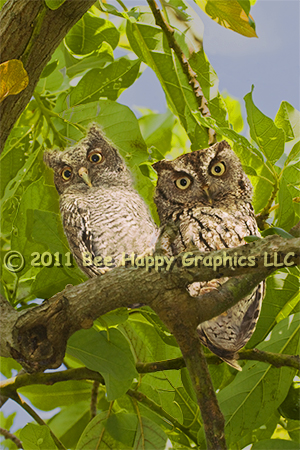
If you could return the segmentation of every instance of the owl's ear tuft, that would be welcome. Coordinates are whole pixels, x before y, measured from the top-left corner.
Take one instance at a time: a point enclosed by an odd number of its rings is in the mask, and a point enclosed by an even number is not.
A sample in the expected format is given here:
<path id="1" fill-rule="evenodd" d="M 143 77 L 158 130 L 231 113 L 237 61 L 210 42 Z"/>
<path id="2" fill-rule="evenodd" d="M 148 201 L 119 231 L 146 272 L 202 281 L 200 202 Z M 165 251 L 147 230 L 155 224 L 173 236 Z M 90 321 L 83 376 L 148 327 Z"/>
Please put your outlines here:
<path id="1" fill-rule="evenodd" d="M 56 150 L 55 151 L 47 150 L 46 150 L 43 155 L 43 160 L 45 164 L 49 167 L 53 169 L 57 164 L 59 160 L 59 154 L 60 152 Z"/>
<path id="2" fill-rule="evenodd" d="M 231 147 L 227 141 L 225 140 L 223 140 L 221 141 L 216 144 L 218 148 L 219 151 L 225 149 L 225 148 L 230 149 L 231 149 Z"/>
<path id="3" fill-rule="evenodd" d="M 155 162 L 157 163 L 152 164 L 153 169 L 158 173 L 159 173 L 165 168 L 167 168 L 168 162 L 165 160 L 161 160 L 159 161 Z"/>
<path id="4" fill-rule="evenodd" d="M 95 123 L 94 123 L 89 127 L 87 137 L 90 139 L 95 139 L 95 138 L 99 140 L 99 139 L 103 139 L 103 135 L 99 126 Z"/>

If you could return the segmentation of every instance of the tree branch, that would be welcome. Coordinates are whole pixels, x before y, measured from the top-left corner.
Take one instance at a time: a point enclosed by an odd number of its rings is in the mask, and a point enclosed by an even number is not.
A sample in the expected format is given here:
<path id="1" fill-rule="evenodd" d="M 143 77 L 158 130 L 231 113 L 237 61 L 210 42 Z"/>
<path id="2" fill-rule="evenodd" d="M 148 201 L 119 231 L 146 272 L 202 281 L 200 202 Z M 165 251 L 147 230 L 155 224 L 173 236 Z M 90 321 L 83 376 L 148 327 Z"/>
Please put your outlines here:
<path id="1" fill-rule="evenodd" d="M 0 20 L 1 24 L 0 35 L 2 53 L 0 62 L 15 59 L 21 60 L 29 76 L 29 83 L 26 89 L 16 95 L 7 97 L 0 106 L 1 124 L 1 136 L 0 148 L 2 152 L 6 140 L 14 124 L 29 102 L 42 71 L 50 59 L 52 54 L 68 32 L 96 0 L 67 0 L 56 10 L 49 10 L 43 0 L 8 0 L 0 12 Z"/>
<path id="2" fill-rule="evenodd" d="M 62 363 L 68 338 L 77 330 L 91 327 L 96 318 L 114 309 L 141 302 L 150 306 L 168 326 L 172 333 L 181 313 L 188 318 L 187 324 L 195 330 L 199 324 L 220 314 L 235 304 L 256 286 L 261 281 L 277 269 L 274 253 L 283 260 L 285 255 L 289 254 L 282 266 L 300 264 L 300 238 L 287 240 L 275 235 L 236 248 L 226 249 L 227 257 L 241 256 L 245 258 L 254 257 L 256 262 L 255 266 L 237 266 L 234 270 L 230 267 L 219 267 L 217 271 L 212 267 L 201 265 L 201 270 L 196 266 L 182 267 L 184 254 L 174 258 L 173 269 L 168 271 L 166 266 L 161 268 L 160 272 L 153 269 L 149 271 L 146 267 L 118 267 L 102 276 L 90 279 L 80 285 L 66 287 L 62 292 L 55 295 L 41 305 L 18 312 L 13 310 L 5 299 L 0 298 L 2 332 L 0 339 L 0 355 L 14 357 L 28 372 L 45 370 L 47 368 L 56 368 Z M 189 296 L 185 286 L 195 281 L 207 281 L 222 277 L 232 277 L 215 292 L 212 299 L 209 293 L 197 298 Z M 211 256 L 213 261 L 223 257 L 225 250 L 208 253 L 204 252 L 193 252 L 196 258 Z M 269 267 L 265 267 L 266 254 L 270 255 Z"/>
<path id="3" fill-rule="evenodd" d="M 2 434 L 5 438 L 6 439 L 10 439 L 17 447 L 18 448 L 22 449 L 23 448 L 22 443 L 18 438 L 7 430 L 1 427 L 0 428 L 0 434 Z"/>
<path id="4" fill-rule="evenodd" d="M 43 425 L 47 427 L 49 430 L 52 438 L 59 450 L 67 450 L 60 440 L 55 435 L 50 428 L 40 417 L 23 399 L 21 399 L 19 395 L 15 392 L 14 396 L 10 397 L 26 411 L 39 425 Z"/>
<path id="5" fill-rule="evenodd" d="M 170 25 L 164 18 L 155 0 L 147 0 L 148 4 L 151 9 L 155 19 L 156 25 L 160 27 L 168 40 L 169 46 L 173 49 L 188 80 L 188 81 L 192 88 L 198 105 L 198 108 L 201 113 L 203 117 L 212 117 L 208 107 L 208 103 L 204 95 L 200 85 L 197 79 L 197 74 L 192 68 L 187 58 L 181 49 L 176 40 L 174 36 L 174 29 Z M 208 145 L 211 145 L 216 142 L 216 133 L 213 129 L 209 128 L 208 131 L 209 140 L 208 141 Z"/>

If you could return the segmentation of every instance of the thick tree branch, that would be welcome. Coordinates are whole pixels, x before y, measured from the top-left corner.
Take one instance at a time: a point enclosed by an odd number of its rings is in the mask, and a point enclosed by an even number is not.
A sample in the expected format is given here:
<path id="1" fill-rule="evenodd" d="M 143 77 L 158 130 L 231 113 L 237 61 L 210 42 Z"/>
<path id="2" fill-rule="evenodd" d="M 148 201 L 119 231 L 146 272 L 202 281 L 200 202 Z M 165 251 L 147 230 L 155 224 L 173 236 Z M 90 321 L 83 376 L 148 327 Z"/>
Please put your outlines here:
<path id="1" fill-rule="evenodd" d="M 147 0 L 150 7 L 155 18 L 156 25 L 160 27 L 165 35 L 168 41 L 169 45 L 174 51 L 188 80 L 188 81 L 192 88 L 198 105 L 199 110 L 204 117 L 210 117 L 211 115 L 208 107 L 208 103 L 204 95 L 200 85 L 197 79 L 197 74 L 192 68 L 187 58 L 180 47 L 176 40 L 174 36 L 174 29 L 170 25 L 164 18 L 155 0 Z M 211 127 L 208 131 L 208 138 L 209 136 L 208 144 L 211 145 L 216 142 L 216 133 Z"/>
<path id="2" fill-rule="evenodd" d="M 227 257 L 241 256 L 245 258 L 254 257 L 256 262 L 255 267 L 220 267 L 218 271 L 203 265 L 199 268 L 194 266 L 182 267 L 183 256 L 179 255 L 174 261 L 173 268 L 169 271 L 163 266 L 160 272 L 153 270 L 149 272 L 146 268 L 126 267 L 119 267 L 102 276 L 91 279 L 78 286 L 69 286 L 39 306 L 18 312 L 14 311 L 5 299 L 0 299 L 2 328 L 0 347 L 1 355 L 14 357 L 27 371 L 38 371 L 57 367 L 62 363 L 68 338 L 77 330 L 91 327 L 97 317 L 117 308 L 141 302 L 151 306 L 172 332 L 180 315 L 188 318 L 186 326 L 196 329 L 198 324 L 220 314 L 235 304 L 261 281 L 277 269 L 274 263 L 274 252 L 283 259 L 285 255 L 289 254 L 285 261 L 286 265 L 300 264 L 300 238 L 287 240 L 277 236 L 268 236 L 267 238 L 236 248 L 226 249 Z M 198 298 L 190 297 L 185 287 L 195 281 L 208 281 L 219 277 L 233 277 L 214 292 L 214 299 L 208 293 Z M 224 250 L 209 253 L 212 259 L 224 257 Z M 204 258 L 208 253 L 195 252 L 194 256 Z M 265 267 L 266 254 L 270 255 L 269 267 Z"/>
<path id="3" fill-rule="evenodd" d="M 7 0 L 0 13 L 0 20 L 1 24 L 0 33 L 1 46 L 2 50 L 0 62 L 15 59 L 21 60 L 29 76 L 29 83 L 26 89 L 16 95 L 7 97 L 0 106 L 1 124 L 1 136 L 0 148 L 2 152 L 6 140 L 14 124 L 28 103 L 33 93 L 35 87 L 44 68 L 50 59 L 54 51 L 68 32 L 96 0 L 66 0 L 61 7 L 53 11 L 48 8 L 43 0 Z"/>

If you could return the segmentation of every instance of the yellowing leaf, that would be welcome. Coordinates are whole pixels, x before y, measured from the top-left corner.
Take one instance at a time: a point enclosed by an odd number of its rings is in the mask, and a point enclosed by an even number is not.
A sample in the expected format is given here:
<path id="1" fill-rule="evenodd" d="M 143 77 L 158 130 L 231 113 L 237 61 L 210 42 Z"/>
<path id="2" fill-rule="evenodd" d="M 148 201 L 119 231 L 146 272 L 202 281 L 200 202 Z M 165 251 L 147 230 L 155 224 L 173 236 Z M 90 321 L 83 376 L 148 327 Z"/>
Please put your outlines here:
<path id="1" fill-rule="evenodd" d="M 241 6 L 237 0 L 194 0 L 203 11 L 215 21 L 224 27 L 232 30 L 238 33 L 247 37 L 257 37 L 255 30 L 255 24 L 251 15 L 247 15 L 245 11 Z"/>
<path id="2" fill-rule="evenodd" d="M 0 64 L 0 103 L 8 96 L 17 94 L 27 87 L 29 81 L 27 72 L 26 72 L 21 61 L 14 59 Z"/>

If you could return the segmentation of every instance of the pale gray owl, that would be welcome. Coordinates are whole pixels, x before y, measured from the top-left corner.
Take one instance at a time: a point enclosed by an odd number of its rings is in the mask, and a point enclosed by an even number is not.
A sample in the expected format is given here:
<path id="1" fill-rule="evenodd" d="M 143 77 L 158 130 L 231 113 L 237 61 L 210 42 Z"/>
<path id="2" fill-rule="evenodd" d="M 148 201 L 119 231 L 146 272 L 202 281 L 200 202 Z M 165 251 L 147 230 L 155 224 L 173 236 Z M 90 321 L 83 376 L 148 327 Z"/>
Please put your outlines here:
<path id="1" fill-rule="evenodd" d="M 252 186 L 243 170 L 239 160 L 226 141 L 222 141 L 208 148 L 183 155 L 172 161 L 164 160 L 158 162 L 153 165 L 158 174 L 158 179 L 155 197 L 155 201 L 162 226 L 173 220 L 177 226 L 178 230 L 175 240 L 170 246 L 169 252 L 175 256 L 193 245 L 202 251 L 210 251 L 239 246 L 246 243 L 242 237 L 250 235 L 259 235 L 251 201 L 252 195 Z M 247 343 L 254 331 L 260 313 L 261 305 L 264 294 L 264 283 L 261 283 L 252 293 L 226 312 L 221 315 L 203 323 L 197 328 L 199 336 L 203 344 L 237 370 L 242 370 L 235 360 L 235 353 Z M 188 288 L 191 295 L 196 296 L 213 289 L 225 282 L 226 278 L 200 283 L 194 283 Z"/>
<path id="2" fill-rule="evenodd" d="M 90 278 L 106 271 L 101 258 L 110 257 L 116 266 L 123 253 L 130 254 L 141 254 L 153 245 L 151 241 L 157 233 L 156 227 L 144 202 L 133 187 L 133 181 L 130 173 L 119 153 L 104 137 L 96 125 L 92 125 L 86 137 L 75 146 L 64 151 L 47 151 L 44 155 L 44 162 L 53 169 L 55 186 L 60 196 L 60 209 L 64 229 L 71 250 L 79 266 Z"/>

